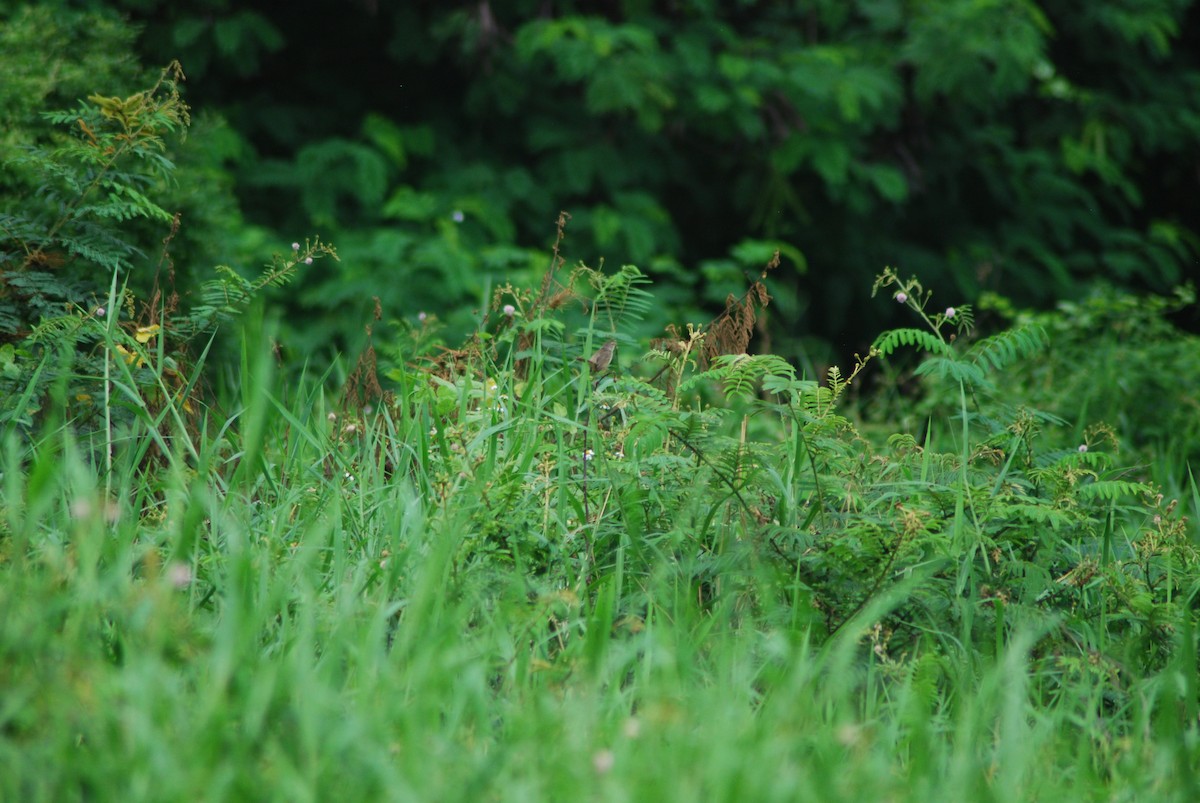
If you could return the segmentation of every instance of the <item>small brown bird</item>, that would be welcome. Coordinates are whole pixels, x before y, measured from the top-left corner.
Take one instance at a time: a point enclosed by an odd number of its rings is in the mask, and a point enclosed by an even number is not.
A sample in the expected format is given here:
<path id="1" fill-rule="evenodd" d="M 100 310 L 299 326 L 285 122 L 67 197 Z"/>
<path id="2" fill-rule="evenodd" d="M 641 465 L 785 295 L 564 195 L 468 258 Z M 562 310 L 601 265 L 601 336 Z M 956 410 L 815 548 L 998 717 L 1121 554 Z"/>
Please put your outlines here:
<path id="1" fill-rule="evenodd" d="M 616 345 L 616 340 L 610 339 L 603 344 L 588 360 L 591 370 L 596 373 L 600 373 L 606 370 L 611 363 Z"/>

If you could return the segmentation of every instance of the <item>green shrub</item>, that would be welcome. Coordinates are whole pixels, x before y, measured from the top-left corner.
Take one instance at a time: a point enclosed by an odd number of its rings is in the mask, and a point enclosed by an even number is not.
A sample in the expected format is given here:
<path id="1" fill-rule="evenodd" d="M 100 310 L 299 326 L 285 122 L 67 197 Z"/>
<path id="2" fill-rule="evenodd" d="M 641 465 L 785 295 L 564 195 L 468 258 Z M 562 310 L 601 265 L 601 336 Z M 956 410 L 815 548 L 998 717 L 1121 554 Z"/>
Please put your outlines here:
<path id="1" fill-rule="evenodd" d="M 136 421 L 172 419 L 177 425 L 196 415 L 193 398 L 204 386 L 192 364 L 210 346 L 198 338 L 247 308 L 261 289 L 288 281 L 299 266 L 335 252 L 317 240 L 295 245 L 289 258 L 279 257 L 253 282 L 224 265 L 182 306 L 176 282 L 172 244 L 179 231 L 181 214 L 168 212 L 155 197 L 175 175 L 166 140 L 182 133 L 192 121 L 180 93 L 181 67 L 173 62 L 149 88 L 123 97 L 94 94 L 69 111 L 44 113 L 64 134 L 28 146 L 10 161 L 19 184 L 0 210 L 0 423 L 31 435 L 47 420 L 67 421 L 81 434 L 100 434 L 107 451 Z M 147 233 L 156 230 L 160 251 L 147 251 Z"/>

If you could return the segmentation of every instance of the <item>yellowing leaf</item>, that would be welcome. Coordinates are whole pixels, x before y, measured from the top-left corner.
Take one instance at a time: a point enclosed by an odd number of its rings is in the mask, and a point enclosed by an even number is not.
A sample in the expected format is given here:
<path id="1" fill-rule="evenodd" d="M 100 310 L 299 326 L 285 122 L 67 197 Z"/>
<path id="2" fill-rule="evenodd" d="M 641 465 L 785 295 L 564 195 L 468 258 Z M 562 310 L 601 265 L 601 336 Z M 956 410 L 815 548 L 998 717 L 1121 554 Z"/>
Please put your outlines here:
<path id="1" fill-rule="evenodd" d="M 143 327 L 138 327 L 135 336 L 136 341 L 143 344 L 146 343 L 158 334 L 161 328 L 159 324 Z"/>
<path id="2" fill-rule="evenodd" d="M 138 368 L 144 365 L 144 361 L 138 355 L 131 352 L 123 346 L 118 344 L 114 348 L 124 356 L 125 362 L 128 364 L 134 364 L 136 360 Z"/>

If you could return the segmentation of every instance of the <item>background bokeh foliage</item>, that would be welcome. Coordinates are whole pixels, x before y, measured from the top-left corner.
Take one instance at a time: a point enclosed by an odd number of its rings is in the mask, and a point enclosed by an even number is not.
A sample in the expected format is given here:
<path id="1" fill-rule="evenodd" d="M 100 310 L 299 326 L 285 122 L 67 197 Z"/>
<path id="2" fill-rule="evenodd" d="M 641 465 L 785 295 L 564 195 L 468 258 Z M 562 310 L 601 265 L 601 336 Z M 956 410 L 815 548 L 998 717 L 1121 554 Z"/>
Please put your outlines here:
<path id="1" fill-rule="evenodd" d="M 83 8 L 115 28 L 120 16 L 136 25 L 138 57 L 149 67 L 178 57 L 188 74 L 188 102 L 229 121 L 215 162 L 225 165 L 251 228 L 224 238 L 253 265 L 255 248 L 311 232 L 336 242 L 343 260 L 310 271 L 285 303 L 296 327 L 289 342 L 300 351 L 354 340 L 379 295 L 386 319 L 414 319 L 419 311 L 435 312 L 453 328 L 468 330 L 491 286 L 528 281 L 545 268 L 558 210 L 572 213 L 565 250 L 568 260 L 638 265 L 657 280 L 663 319 L 646 321 L 647 334 L 666 320 L 690 320 L 738 289 L 782 245 L 785 267 L 775 275 L 771 349 L 786 356 L 812 355 L 812 342 L 830 343 L 835 358 L 861 346 L 898 311 L 878 300 L 868 322 L 864 289 L 882 265 L 895 264 L 951 297 L 974 298 L 991 289 L 1032 307 L 1083 296 L 1095 280 L 1164 293 L 1193 273 L 1198 253 L 1200 137 L 1200 14 L 1189 0 L 1033 0 L 648 2 L 495 0 L 476 2 L 231 3 L 226 0 L 119 0 L 58 5 L 51 29 L 78 27 Z M 85 62 L 98 91 L 114 58 L 53 31 L 35 45 Z M 6 118 L 29 109 L 30 94 L 3 93 Z M 232 231 L 229 214 L 200 216 L 213 237 Z M 24 4 L 0 4 L 9 17 Z"/>

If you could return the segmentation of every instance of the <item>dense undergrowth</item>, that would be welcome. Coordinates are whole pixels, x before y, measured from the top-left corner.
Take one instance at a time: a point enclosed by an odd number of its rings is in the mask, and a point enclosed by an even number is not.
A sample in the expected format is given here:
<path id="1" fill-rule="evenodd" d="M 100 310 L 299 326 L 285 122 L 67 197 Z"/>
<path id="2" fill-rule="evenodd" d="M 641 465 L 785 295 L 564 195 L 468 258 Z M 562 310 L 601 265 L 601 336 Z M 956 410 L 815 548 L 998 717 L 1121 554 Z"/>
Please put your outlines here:
<path id="1" fill-rule="evenodd" d="M 980 338 L 971 305 L 942 306 L 915 280 L 885 269 L 873 288 L 911 310 L 913 327 L 884 332 L 853 366 L 805 377 L 778 356 L 745 353 L 770 302 L 771 264 L 712 322 L 679 326 L 648 345 L 629 336 L 655 299 L 642 271 L 567 267 L 558 245 L 540 286 L 497 288 L 472 338 L 452 349 L 439 344 L 434 319 L 391 336 L 369 321 L 368 348 L 342 374 L 310 376 L 280 359 L 262 297 L 310 260 L 337 254 L 315 238 L 284 249 L 256 281 L 225 268 L 192 299 L 136 298 L 123 279 L 134 266 L 121 234 L 129 220 L 171 219 L 135 188 L 185 114 L 168 72 L 156 88 L 129 98 L 97 98 L 61 119 L 75 134 L 55 151 L 33 151 L 25 169 L 51 171 L 64 201 L 5 215 L 4 297 L 14 310 L 40 312 L 3 330 L 0 544 L 0 797 L 7 799 L 334 799 L 1196 799 L 1198 492 L 1187 465 L 1198 444 L 1182 404 L 1146 381 L 1104 419 L 1083 387 L 1112 402 L 1095 365 L 1160 361 L 1182 386 L 1197 376 L 1194 340 L 1168 326 L 1169 301 L 1106 296 L 1038 316 L 1010 312 L 1011 325 Z M 44 268 L 46 255 L 105 269 L 106 283 L 74 288 Z M 1083 331 L 1135 316 L 1155 335 L 1133 343 Z M 903 376 L 872 395 L 854 395 L 863 375 Z M 612 364 L 585 358 L 611 337 L 617 344 Z M 214 347 L 234 356 L 209 366 Z"/>

